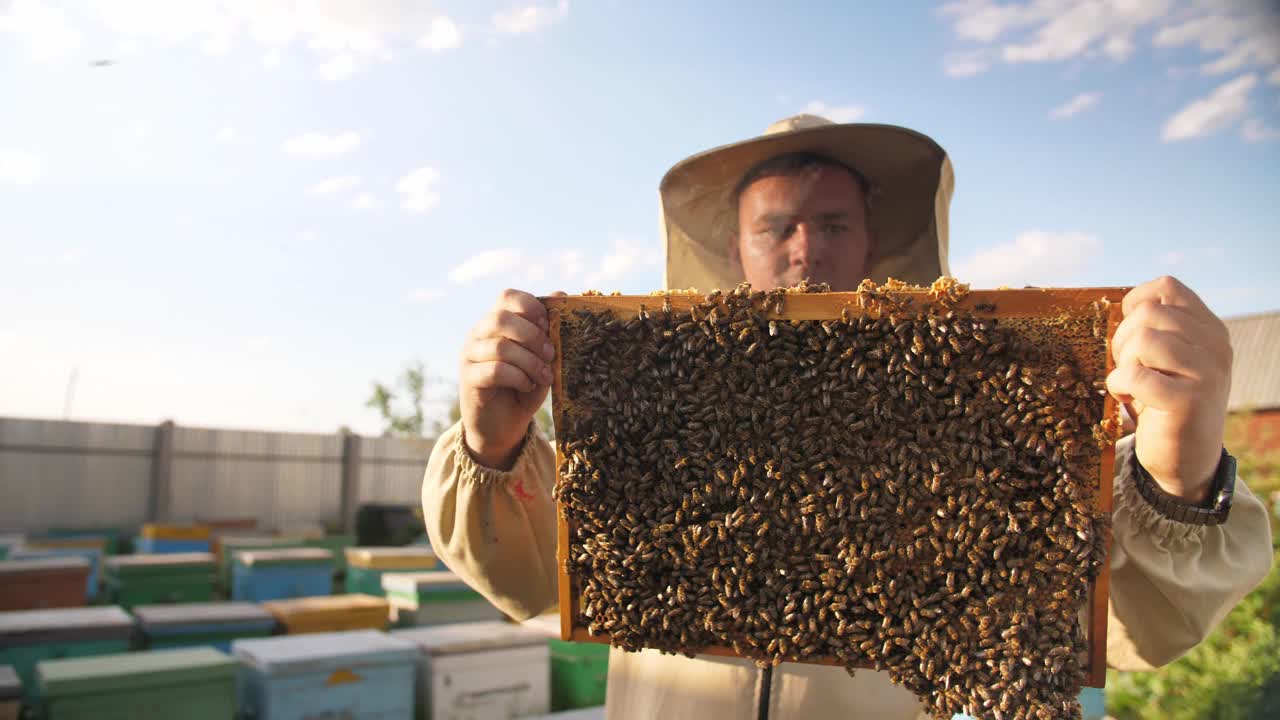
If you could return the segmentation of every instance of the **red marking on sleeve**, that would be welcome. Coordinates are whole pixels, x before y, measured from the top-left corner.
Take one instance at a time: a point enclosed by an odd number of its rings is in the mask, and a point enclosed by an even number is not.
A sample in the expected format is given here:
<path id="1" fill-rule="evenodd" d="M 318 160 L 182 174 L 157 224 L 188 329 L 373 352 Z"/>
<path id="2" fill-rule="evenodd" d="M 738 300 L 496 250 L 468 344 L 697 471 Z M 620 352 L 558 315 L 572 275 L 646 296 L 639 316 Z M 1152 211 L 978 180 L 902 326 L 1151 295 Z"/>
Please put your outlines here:
<path id="1" fill-rule="evenodd" d="M 523 479 L 521 479 L 516 481 L 512 487 L 512 489 L 518 499 L 522 501 L 532 500 L 534 496 L 526 490 Z"/>

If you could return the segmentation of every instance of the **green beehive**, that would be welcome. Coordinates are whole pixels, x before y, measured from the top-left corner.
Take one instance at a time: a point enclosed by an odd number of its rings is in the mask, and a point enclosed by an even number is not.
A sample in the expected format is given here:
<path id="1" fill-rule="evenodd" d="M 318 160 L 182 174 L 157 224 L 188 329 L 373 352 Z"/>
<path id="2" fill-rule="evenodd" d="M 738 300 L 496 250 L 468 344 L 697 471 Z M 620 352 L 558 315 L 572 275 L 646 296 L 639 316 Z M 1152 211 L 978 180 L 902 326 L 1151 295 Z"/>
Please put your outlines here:
<path id="1" fill-rule="evenodd" d="M 184 720 L 228 720 L 235 715 L 235 678 L 238 664 L 227 655 L 210 647 L 198 649 L 156 651 L 41 662 L 36 669 L 48 720 L 167 720 L 180 717 Z"/>
<path id="2" fill-rule="evenodd" d="M 183 602 L 206 602 L 211 600 L 215 577 L 214 556 L 210 553 L 172 553 L 113 557 L 106 560 L 106 588 L 112 602 L 130 609 L 136 605 Z"/>
<path id="3" fill-rule="evenodd" d="M 135 629 L 133 618 L 118 607 L 92 607 L 0 612 L 0 665 L 12 665 L 22 682 L 27 703 L 38 699 L 38 687 L 35 681 L 35 669 L 38 662 L 51 659 L 72 658 L 127 652 L 131 646 Z"/>
<path id="4" fill-rule="evenodd" d="M 559 615 L 549 614 L 535 617 L 523 623 L 542 632 L 548 639 L 551 657 L 551 710 L 566 710 L 603 705 L 606 699 L 609 652 L 611 648 L 607 644 L 574 642 L 561 640 Z"/>
<path id="5" fill-rule="evenodd" d="M 0 665 L 0 720 L 19 720 L 22 698 L 22 687 L 21 682 L 14 668 L 6 665 Z"/>

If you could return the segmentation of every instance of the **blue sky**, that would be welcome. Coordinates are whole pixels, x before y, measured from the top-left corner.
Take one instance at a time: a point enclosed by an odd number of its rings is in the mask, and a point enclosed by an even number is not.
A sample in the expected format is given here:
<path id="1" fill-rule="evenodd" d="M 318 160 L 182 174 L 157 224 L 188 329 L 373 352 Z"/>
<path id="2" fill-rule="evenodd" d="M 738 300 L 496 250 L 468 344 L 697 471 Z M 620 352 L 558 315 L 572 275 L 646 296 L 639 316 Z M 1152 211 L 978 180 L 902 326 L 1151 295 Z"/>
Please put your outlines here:
<path id="1" fill-rule="evenodd" d="M 952 211 L 952 272 L 977 285 L 1121 285 L 1174 273 L 1225 316 L 1280 309 L 1280 18 L 1273 3 L 1142 0 L 917 3 L 565 2 L 248 2 L 133 0 L 69 2 L 0 1 L 0 415 L 61 417 L 70 373 L 77 373 L 71 417 L 329 432 L 342 425 L 376 433 L 378 420 L 363 405 L 373 379 L 391 379 L 407 361 L 420 357 L 448 395 L 462 341 L 502 288 L 649 291 L 662 285 L 655 188 L 666 169 L 689 153 L 756 134 L 775 119 L 810 109 L 839 120 L 902 124 L 932 135 L 952 154 L 958 179 Z"/>

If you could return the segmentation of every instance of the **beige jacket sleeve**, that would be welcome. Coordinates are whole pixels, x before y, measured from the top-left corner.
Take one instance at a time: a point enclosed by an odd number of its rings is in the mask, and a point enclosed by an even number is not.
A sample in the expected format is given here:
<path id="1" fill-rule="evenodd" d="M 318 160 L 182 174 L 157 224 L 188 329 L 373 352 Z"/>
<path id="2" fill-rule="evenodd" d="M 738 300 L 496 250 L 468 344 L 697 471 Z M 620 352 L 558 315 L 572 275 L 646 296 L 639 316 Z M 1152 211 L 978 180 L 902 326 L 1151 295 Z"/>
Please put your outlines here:
<path id="1" fill-rule="evenodd" d="M 1158 514 L 1135 489 L 1133 473 L 1134 436 L 1130 435 L 1117 443 L 1113 514 L 1113 533 L 1108 631 L 1108 664 L 1121 670 L 1149 670 L 1173 661 L 1202 641 L 1230 610 L 1268 574 L 1272 559 L 1272 545 L 1266 508 L 1237 477 L 1229 521 L 1220 526 L 1199 526 L 1172 521 Z"/>
<path id="2" fill-rule="evenodd" d="M 422 490 L 424 518 L 433 549 L 449 568 L 506 614 L 522 621 L 549 609 L 557 603 L 556 546 L 556 517 L 552 494 L 555 460 L 554 448 L 531 425 L 522 450 L 512 470 L 505 472 L 481 466 L 472 458 L 463 441 L 463 430 L 460 422 L 448 429 L 436 444 L 429 459 Z"/>

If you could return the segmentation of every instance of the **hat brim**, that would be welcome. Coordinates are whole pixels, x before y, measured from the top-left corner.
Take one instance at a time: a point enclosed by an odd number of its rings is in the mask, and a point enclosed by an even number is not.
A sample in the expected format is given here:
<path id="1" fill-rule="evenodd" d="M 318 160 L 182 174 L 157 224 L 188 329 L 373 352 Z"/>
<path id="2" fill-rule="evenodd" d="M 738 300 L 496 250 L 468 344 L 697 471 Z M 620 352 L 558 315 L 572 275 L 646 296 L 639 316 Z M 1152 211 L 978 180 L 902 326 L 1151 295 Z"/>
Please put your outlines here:
<path id="1" fill-rule="evenodd" d="M 875 124 L 830 124 L 760 137 L 711 149 L 687 158 L 670 169 L 659 185 L 668 248 L 668 287 L 685 287 L 681 270 L 671 264 L 689 260 L 695 265 L 727 265 L 737 219 L 732 214 L 732 191 L 751 167 L 772 157 L 795 152 L 815 152 L 856 168 L 872 182 L 874 197 L 869 223 L 876 242 L 876 257 L 888 259 L 932 253 L 933 261 L 922 266 L 916 261 L 908 277 L 894 276 L 909 282 L 928 282 L 945 272 L 946 216 L 953 180 L 945 151 L 932 138 L 903 127 Z M 691 285 L 729 284 L 724 274 Z"/>

